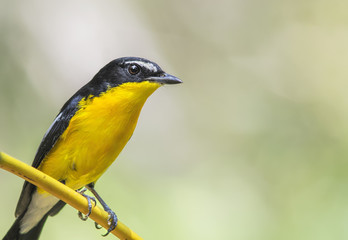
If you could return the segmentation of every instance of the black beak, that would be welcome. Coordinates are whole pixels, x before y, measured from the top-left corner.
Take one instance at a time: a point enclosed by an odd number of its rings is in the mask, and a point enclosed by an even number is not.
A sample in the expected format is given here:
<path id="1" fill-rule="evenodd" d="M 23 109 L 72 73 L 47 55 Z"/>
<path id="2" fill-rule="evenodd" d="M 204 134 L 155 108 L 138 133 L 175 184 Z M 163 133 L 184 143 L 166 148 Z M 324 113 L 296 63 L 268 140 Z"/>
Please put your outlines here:
<path id="1" fill-rule="evenodd" d="M 178 78 L 172 75 L 165 73 L 160 76 L 153 77 L 149 77 L 144 80 L 146 81 L 155 82 L 162 84 L 178 84 L 183 82 Z"/>

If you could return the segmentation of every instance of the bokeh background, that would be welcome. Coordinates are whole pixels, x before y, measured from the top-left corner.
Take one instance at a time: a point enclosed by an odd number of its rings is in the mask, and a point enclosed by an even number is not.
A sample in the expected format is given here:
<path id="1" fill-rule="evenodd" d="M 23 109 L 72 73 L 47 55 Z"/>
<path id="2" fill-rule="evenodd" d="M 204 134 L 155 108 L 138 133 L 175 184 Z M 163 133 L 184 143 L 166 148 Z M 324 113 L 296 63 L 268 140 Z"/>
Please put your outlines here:
<path id="1" fill-rule="evenodd" d="M 145 239 L 173 239 L 294 240 L 348 239 L 348 17 L 347 12 L 348 2 L 336 0 L 330 1 L 223 0 L 215 1 L 199 0 L 155 1 L 85 0 L 39 1 L 0 0 L 0 150 L 30 164 L 42 137 L 65 101 L 110 60 L 123 56 L 139 56 L 148 58 L 158 63 L 168 72 L 181 78 L 185 84 L 160 88 L 146 103 L 133 137 L 117 160 L 97 183 L 97 189 L 124 222 Z M 83 222 L 77 218 L 76 210 L 68 206 L 57 216 L 48 220 L 40 239 L 106 239 L 100 236 L 104 231 L 95 229 L 92 221 Z M 0 171 L 1 212 L 0 223 L 0 235 L 4 235 L 14 220 L 14 212 L 23 181 L 4 171 Z"/>

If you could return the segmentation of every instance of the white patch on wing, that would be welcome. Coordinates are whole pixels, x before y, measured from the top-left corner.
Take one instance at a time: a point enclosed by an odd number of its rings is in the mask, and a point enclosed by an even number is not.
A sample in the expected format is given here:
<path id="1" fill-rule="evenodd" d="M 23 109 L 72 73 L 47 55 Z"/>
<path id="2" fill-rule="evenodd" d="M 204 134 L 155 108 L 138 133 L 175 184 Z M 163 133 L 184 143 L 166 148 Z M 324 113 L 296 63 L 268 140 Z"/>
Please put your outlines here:
<path id="1" fill-rule="evenodd" d="M 41 194 L 36 191 L 32 194 L 32 198 L 27 210 L 25 214 L 20 223 L 20 234 L 24 234 L 31 230 L 31 229 L 37 225 L 42 218 L 59 200 L 59 199 L 53 196 L 46 193 L 42 194 Z"/>
<path id="2" fill-rule="evenodd" d="M 50 131 L 55 123 L 60 120 L 60 119 L 62 115 L 62 111 L 54 120 L 53 122 L 48 129 L 45 134 L 43 138 L 44 139 Z"/>
<path id="3" fill-rule="evenodd" d="M 140 66 L 145 68 L 153 72 L 157 72 L 158 69 L 157 68 L 155 65 L 149 62 L 135 61 L 128 61 L 124 63 L 129 64 L 133 64 L 131 63 L 138 64 Z"/>

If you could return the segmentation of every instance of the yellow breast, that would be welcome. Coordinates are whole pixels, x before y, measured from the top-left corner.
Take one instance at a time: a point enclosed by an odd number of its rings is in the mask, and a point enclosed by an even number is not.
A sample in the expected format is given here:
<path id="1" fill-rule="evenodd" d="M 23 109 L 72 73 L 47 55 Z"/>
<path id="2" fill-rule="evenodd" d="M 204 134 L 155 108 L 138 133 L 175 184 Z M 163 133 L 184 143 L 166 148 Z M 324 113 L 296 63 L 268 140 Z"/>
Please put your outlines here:
<path id="1" fill-rule="evenodd" d="M 67 128 L 55 145 L 42 162 L 39 167 L 40 170 L 59 180 L 64 180 L 66 185 L 74 189 L 78 189 L 91 182 L 95 182 L 117 157 L 133 134 L 140 112 L 146 100 L 161 84 L 146 82 L 136 83 L 132 82 L 123 84 L 114 88 L 111 88 L 97 97 L 90 96 L 86 99 L 81 100 L 79 104 L 80 108 L 72 118 Z"/>

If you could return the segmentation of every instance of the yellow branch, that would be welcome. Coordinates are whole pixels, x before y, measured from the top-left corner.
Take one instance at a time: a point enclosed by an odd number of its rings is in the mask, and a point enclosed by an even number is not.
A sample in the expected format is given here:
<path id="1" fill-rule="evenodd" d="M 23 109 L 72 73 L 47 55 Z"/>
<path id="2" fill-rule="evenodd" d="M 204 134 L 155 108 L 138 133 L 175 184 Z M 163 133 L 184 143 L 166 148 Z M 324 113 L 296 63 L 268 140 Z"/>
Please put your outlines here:
<path id="1" fill-rule="evenodd" d="M 4 153 L 0 152 L 0 167 L 20 177 L 46 191 L 58 198 L 62 200 L 82 213 L 87 214 L 88 212 L 88 206 L 86 198 L 81 195 L 58 181 L 38 170 Z M 111 233 L 117 237 L 122 240 L 141 240 L 143 239 L 121 222 L 119 220 L 115 229 Z M 97 206 L 94 206 L 91 213 L 90 218 L 106 229 L 110 228 L 107 221 L 109 214 Z"/>

